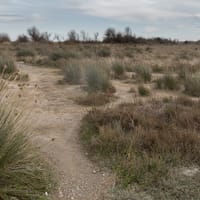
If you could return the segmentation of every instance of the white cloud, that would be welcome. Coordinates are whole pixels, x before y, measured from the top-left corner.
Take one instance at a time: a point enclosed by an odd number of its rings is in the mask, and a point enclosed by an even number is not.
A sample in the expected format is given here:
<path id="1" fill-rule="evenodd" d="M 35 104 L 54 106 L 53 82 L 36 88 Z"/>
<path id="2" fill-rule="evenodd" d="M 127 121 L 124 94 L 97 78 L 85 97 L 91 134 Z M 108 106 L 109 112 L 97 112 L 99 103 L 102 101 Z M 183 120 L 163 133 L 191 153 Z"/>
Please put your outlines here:
<path id="1" fill-rule="evenodd" d="M 200 10 L 200 0 L 193 0 L 189 1 L 185 0 L 139 0 L 141 1 L 135 0 L 108 0 L 110 1 L 104 0 L 86 0 L 88 1 L 82 0 L 63 0 L 67 9 L 74 9 L 87 14 L 95 16 L 104 17 L 114 18 L 119 20 L 151 20 L 168 19 L 185 18 L 189 18 L 194 16 L 198 14 L 197 10 Z"/>

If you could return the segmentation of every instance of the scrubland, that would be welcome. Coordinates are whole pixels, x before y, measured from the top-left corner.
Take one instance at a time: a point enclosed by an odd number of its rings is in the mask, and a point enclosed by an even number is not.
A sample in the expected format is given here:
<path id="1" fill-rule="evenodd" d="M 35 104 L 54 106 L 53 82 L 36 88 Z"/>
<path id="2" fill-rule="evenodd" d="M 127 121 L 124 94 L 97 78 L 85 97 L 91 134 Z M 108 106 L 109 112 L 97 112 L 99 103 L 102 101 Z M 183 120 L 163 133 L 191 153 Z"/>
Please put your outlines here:
<path id="1" fill-rule="evenodd" d="M 106 199 L 161 199 L 165 200 L 178 199 L 200 199 L 200 169 L 200 104 L 199 100 L 200 94 L 200 48 L 198 44 L 156 44 L 152 45 L 132 44 L 108 44 L 94 43 L 88 44 L 80 43 L 76 44 L 64 43 L 39 43 L 35 42 L 17 43 L 5 43 L 0 46 L 0 64 L 1 80 L 7 82 L 28 82 L 32 75 L 31 72 L 22 72 L 17 68 L 15 63 L 23 63 L 34 66 L 42 70 L 48 68 L 57 69 L 60 77 L 54 84 L 58 87 L 66 88 L 72 86 L 80 87 L 80 92 L 73 97 L 73 106 L 88 110 L 80 125 L 79 137 L 83 150 L 91 161 L 101 168 L 111 171 L 115 179 L 115 186 L 101 198 Z M 8 147 L 8 152 L 0 144 L 0 151 L 7 152 L 6 156 L 0 156 L 0 160 L 9 157 L 13 147 L 19 149 L 23 153 L 16 156 L 16 164 L 21 164 L 20 159 L 26 157 L 29 151 L 21 148 L 17 138 L 16 146 Z M 12 128 L 7 127 L 7 121 L 0 131 L 3 138 L 5 133 L 11 136 L 10 140 L 15 143 L 16 132 Z M 11 192 L 12 196 L 18 199 L 27 199 L 32 193 L 29 188 L 25 188 L 27 197 L 18 190 L 16 194 Z M 30 180 L 38 181 L 33 174 L 41 172 L 34 168 L 29 168 L 29 164 L 22 159 L 22 164 L 27 170 L 32 170 Z M 6 199 L 9 194 L 0 183 L 0 199 Z M 13 120 L 2 109 L 2 119 L 6 118 L 13 128 Z M 38 191 L 37 195 L 46 188 L 45 184 L 38 188 L 33 187 L 33 192 Z M 20 181 L 16 181 L 22 191 L 24 186 Z M 20 136 L 19 140 L 24 148 L 24 138 Z M 8 190 L 11 183 L 6 182 Z M 36 177 L 42 178 L 43 174 Z M 22 172 L 28 175 L 30 173 Z"/>

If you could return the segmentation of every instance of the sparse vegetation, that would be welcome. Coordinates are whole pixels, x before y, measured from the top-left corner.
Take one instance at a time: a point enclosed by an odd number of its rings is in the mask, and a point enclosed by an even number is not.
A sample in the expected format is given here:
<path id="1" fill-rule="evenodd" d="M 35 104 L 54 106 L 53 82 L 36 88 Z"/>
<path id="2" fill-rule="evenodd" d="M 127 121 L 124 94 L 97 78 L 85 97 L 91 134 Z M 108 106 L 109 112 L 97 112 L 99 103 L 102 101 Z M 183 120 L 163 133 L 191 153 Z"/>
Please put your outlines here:
<path id="1" fill-rule="evenodd" d="M 171 197 L 172 193 L 168 194 L 169 190 L 162 190 L 166 185 L 171 183 L 171 179 L 167 178 L 177 167 L 192 165 L 200 165 L 200 153 L 199 149 L 200 141 L 198 134 L 198 123 L 196 120 L 199 115 L 199 102 L 194 103 L 189 107 L 172 100 L 167 103 L 161 101 L 153 100 L 145 103 L 138 102 L 127 104 L 123 104 L 118 107 L 104 110 L 94 109 L 84 118 L 80 137 L 90 156 L 97 161 L 103 160 L 105 164 L 113 170 L 118 176 L 118 183 L 126 187 L 136 184 L 139 185 L 140 189 L 150 193 L 154 197 L 162 193 Z M 181 183 L 181 175 L 177 181 L 179 184 L 173 184 L 173 191 L 175 196 L 187 197 L 194 198 L 199 197 L 199 193 L 192 193 L 197 188 L 191 188 L 191 190 L 178 190 L 179 185 L 187 183 Z"/>

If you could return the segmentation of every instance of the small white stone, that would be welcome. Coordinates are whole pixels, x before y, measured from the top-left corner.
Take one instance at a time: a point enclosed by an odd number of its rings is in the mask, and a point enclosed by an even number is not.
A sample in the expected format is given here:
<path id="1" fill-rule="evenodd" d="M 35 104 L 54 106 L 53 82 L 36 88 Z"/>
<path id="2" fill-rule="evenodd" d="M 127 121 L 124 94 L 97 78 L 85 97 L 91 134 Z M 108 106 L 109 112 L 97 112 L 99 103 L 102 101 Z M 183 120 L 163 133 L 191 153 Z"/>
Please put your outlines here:
<path id="1" fill-rule="evenodd" d="M 45 196 L 48 196 L 48 192 L 45 192 Z"/>

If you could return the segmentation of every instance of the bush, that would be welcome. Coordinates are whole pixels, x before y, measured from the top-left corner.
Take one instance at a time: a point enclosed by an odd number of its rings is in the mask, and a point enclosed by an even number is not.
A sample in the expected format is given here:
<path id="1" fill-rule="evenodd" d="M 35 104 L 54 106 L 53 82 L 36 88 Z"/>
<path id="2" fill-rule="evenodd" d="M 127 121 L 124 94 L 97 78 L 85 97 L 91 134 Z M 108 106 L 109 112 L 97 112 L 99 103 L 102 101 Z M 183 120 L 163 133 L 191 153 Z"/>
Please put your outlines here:
<path id="1" fill-rule="evenodd" d="M 15 65 L 13 59 L 8 57 L 9 56 L 0 56 L 0 75 L 1 73 L 8 74 L 16 72 L 16 70 L 17 70 Z"/>
<path id="2" fill-rule="evenodd" d="M 151 66 L 152 71 L 155 73 L 163 73 L 164 69 L 164 67 L 158 65 L 155 65 Z"/>
<path id="3" fill-rule="evenodd" d="M 19 125 L 21 124 L 19 114 L 16 115 L 16 110 L 9 103 L 6 97 L 6 103 L 2 100 L 5 96 L 1 89 L 0 94 L 1 101 L 0 102 L 0 168 L 0 200 L 14 199 L 27 200 L 33 199 L 37 200 L 46 199 L 45 192 L 49 192 L 51 188 L 51 184 L 50 175 L 49 171 L 46 165 L 38 156 L 34 148 L 32 148 L 27 136 L 28 135 L 25 131 L 26 129 Z M 2 86 L 3 82 L 0 83 Z"/>
<path id="4" fill-rule="evenodd" d="M 110 82 L 109 77 L 105 70 L 97 66 L 89 66 L 86 70 L 86 74 L 87 90 L 90 92 L 99 92 L 97 91 L 104 92 L 111 92 L 111 90 L 113 90 Z"/>
<path id="5" fill-rule="evenodd" d="M 121 63 L 116 62 L 116 64 L 115 62 L 112 66 L 112 70 L 114 71 L 114 77 L 117 78 L 122 78 L 125 74 L 125 69 L 123 64 Z"/>
<path id="6" fill-rule="evenodd" d="M 110 57 L 111 55 L 111 50 L 108 48 L 104 48 L 106 47 L 99 49 L 97 52 L 97 56 L 102 57 Z"/>
<path id="7" fill-rule="evenodd" d="M 16 41 L 17 42 L 21 43 L 25 43 L 29 42 L 29 40 L 28 36 L 24 35 L 19 35 Z"/>
<path id="8" fill-rule="evenodd" d="M 146 67 L 140 66 L 142 67 L 138 67 L 134 70 L 136 71 L 136 75 L 138 76 L 139 80 L 144 81 L 146 84 L 146 82 L 150 82 L 152 78 L 152 74 L 151 69 L 152 68 Z"/>
<path id="9" fill-rule="evenodd" d="M 80 57 L 80 54 L 74 51 L 67 51 L 61 50 L 63 51 L 59 50 L 61 51 L 56 51 L 51 53 L 49 56 L 50 59 L 54 61 L 58 61 L 59 59 L 63 59 L 76 58 Z"/>
<path id="10" fill-rule="evenodd" d="M 142 85 L 138 87 L 138 92 L 140 96 L 150 96 L 151 92 L 150 92 L 149 88 L 147 88 Z"/>
<path id="11" fill-rule="evenodd" d="M 0 33 L 0 43 L 6 42 L 10 42 L 10 38 L 8 34 L 6 33 Z"/>
<path id="12" fill-rule="evenodd" d="M 73 64 L 68 64 L 64 69 L 64 80 L 69 83 L 72 84 L 80 84 L 81 80 L 81 76 L 82 74 L 81 69 L 79 65 L 74 63 L 75 64 L 71 63 Z"/>
<path id="13" fill-rule="evenodd" d="M 156 87 L 159 89 L 176 90 L 179 89 L 180 86 L 178 81 L 177 78 L 173 77 L 175 76 L 169 75 L 163 75 L 165 76 L 157 80 L 156 81 Z"/>
<path id="14" fill-rule="evenodd" d="M 21 49 L 17 52 L 16 56 L 19 57 L 34 57 L 35 55 L 35 51 L 34 51 L 31 49 Z"/>
<path id="15" fill-rule="evenodd" d="M 192 77 L 192 76 L 188 78 L 185 81 L 184 85 L 185 89 L 185 93 L 191 96 L 198 97 L 200 97 L 200 78 L 198 77 Z"/>

